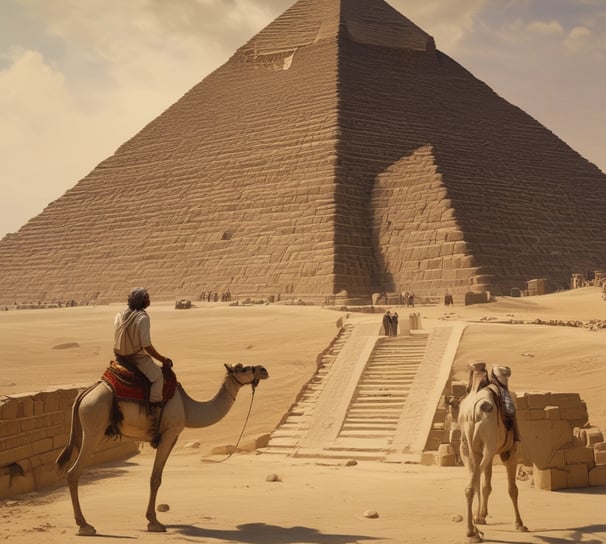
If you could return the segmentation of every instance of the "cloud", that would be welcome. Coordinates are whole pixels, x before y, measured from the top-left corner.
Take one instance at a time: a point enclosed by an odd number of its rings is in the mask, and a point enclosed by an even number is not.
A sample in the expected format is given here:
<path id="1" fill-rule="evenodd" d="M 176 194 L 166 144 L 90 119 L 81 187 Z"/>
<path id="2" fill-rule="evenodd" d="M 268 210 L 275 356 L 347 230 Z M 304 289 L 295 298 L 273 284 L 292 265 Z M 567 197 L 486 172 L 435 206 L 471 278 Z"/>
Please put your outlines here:
<path id="1" fill-rule="evenodd" d="M 572 29 L 566 38 L 564 45 L 567 50 L 574 53 L 582 52 L 584 50 L 593 46 L 593 37 L 592 32 L 588 28 L 579 26 Z"/>
<path id="2" fill-rule="evenodd" d="M 527 30 L 531 33 L 537 34 L 543 36 L 558 36 L 563 34 L 563 29 L 561 25 L 558 21 L 552 20 L 548 22 L 538 21 L 532 22 L 527 25 Z"/>
<path id="3" fill-rule="evenodd" d="M 388 2 L 401 13 L 434 37 L 437 47 L 441 50 L 447 52 L 454 51 L 466 34 L 472 30 L 477 21 L 477 14 L 486 6 L 486 0 L 458 0 L 454 2 L 444 2 L 444 0 L 388 0 Z"/>

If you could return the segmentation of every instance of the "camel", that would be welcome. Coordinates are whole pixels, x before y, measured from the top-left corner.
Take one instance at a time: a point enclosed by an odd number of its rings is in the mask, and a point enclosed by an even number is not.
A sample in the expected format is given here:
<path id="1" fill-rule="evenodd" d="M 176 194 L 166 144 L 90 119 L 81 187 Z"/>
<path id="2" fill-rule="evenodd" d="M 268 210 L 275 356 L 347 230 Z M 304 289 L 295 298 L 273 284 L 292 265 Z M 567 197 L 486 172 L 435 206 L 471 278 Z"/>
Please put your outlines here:
<path id="1" fill-rule="evenodd" d="M 150 481 L 150 494 L 146 514 L 149 532 L 165 532 L 167 528 L 158 521 L 156 514 L 156 498 L 161 482 L 163 469 L 180 433 L 185 427 L 198 428 L 210 426 L 221 420 L 230 410 L 241 387 L 250 384 L 254 388 L 260 381 L 269 377 L 265 368 L 259 365 L 254 366 L 226 365 L 227 373 L 219 390 L 212 400 L 200 402 L 191 399 L 179 383 L 174 395 L 163 407 L 159 430 L 161 434 L 154 461 Z M 78 495 L 78 483 L 82 472 L 95 448 L 103 438 L 112 421 L 112 412 L 115 407 L 113 389 L 102 380 L 78 394 L 72 409 L 72 420 L 69 441 L 56 460 L 57 467 L 66 473 L 76 523 L 79 527 L 78 535 L 91 536 L 96 534 L 95 528 L 86 521 L 82 512 Z M 120 434 L 125 437 L 150 443 L 153 437 L 152 425 L 144 404 L 129 400 L 118 400 L 117 405 L 124 419 L 117 425 Z M 78 454 L 70 464 L 76 450 Z"/>
<path id="2" fill-rule="evenodd" d="M 488 511 L 488 499 L 492 489 L 491 484 L 493 457 L 498 453 L 506 469 L 508 481 L 508 491 L 513 504 L 515 515 L 515 528 L 519 531 L 528 531 L 522 521 L 518 507 L 518 489 L 516 483 L 516 472 L 517 462 L 515 433 L 515 419 L 508 429 L 502 415 L 502 409 L 497 396 L 499 392 L 498 382 L 506 381 L 500 385 L 507 388 L 507 380 L 511 373 L 509 367 L 494 366 L 492 376 L 492 384 L 485 363 L 480 361 L 471 364 L 470 376 L 467 395 L 462 399 L 459 408 L 458 424 L 461 431 L 461 446 L 460 451 L 463 461 L 469 472 L 469 482 L 465 490 L 467 502 L 467 536 L 472 543 L 482 542 L 482 534 L 474 524 L 485 524 Z M 474 496 L 478 497 L 478 506 L 475 518 L 471 515 Z M 495 374 L 501 376 L 500 380 L 495 380 Z"/>

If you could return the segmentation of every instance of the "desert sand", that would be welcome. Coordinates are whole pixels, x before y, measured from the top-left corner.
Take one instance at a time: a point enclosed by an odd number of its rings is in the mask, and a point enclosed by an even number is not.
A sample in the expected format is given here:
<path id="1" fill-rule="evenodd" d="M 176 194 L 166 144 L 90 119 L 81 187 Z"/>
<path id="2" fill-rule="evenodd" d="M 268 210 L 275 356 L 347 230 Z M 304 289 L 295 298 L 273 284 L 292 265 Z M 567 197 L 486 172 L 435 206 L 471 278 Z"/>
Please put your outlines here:
<path id="1" fill-rule="evenodd" d="M 422 543 L 466 543 L 464 522 L 466 469 L 459 467 L 443 467 L 361 461 L 350 467 L 342 460 L 300 459 L 255 453 L 255 440 L 274 429 L 316 367 L 316 357 L 337 333 L 336 322 L 345 312 L 308 306 L 198 304 L 190 310 L 175 310 L 172 303 L 155 302 L 151 296 L 152 340 L 159 351 L 173 359 L 177 376 L 189 394 L 200 401 L 212 397 L 222 381 L 224 363 L 264 364 L 271 378 L 261 383 L 255 394 L 250 418 L 238 452 L 223 462 L 224 455 L 212 454 L 213 448 L 235 444 L 252 400 L 249 387 L 241 391 L 233 409 L 223 421 L 209 429 L 185 429 L 166 467 L 157 503 L 168 505 L 168 511 L 159 513 L 159 520 L 167 526 L 167 534 L 146 533 L 145 510 L 154 451 L 144 444 L 139 454 L 123 462 L 92 468 L 82 480 L 80 491 L 84 513 L 99 533 L 93 542 L 114 543 L 118 541 L 277 544 Z M 606 308 L 599 288 L 586 288 L 536 297 L 499 299 L 492 303 L 470 306 L 417 306 L 425 328 L 444 320 L 468 322 L 455 359 L 454 376 L 464 379 L 468 361 L 479 359 L 512 367 L 511 388 L 516 391 L 536 390 L 579 393 L 588 406 L 590 423 L 606 430 L 605 372 L 606 368 L 606 330 L 589 323 L 603 320 Z M 85 385 L 97 380 L 110 359 L 113 317 L 122 305 L 0 312 L 0 340 L 4 366 L 0 378 L 0 396 L 74 384 Z M 513 527 L 513 513 L 502 468 L 496 465 L 488 521 L 483 532 L 488 543 L 606 543 L 606 487 L 551 492 L 534 489 L 531 478 L 518 481 L 521 513 L 529 533 L 516 533 Z M 66 486 L 59 487 L 0 501 L 0 539 L 21 544 L 80 542 Z M 534 320 L 576 322 L 584 326 L 529 324 Z M 364 517 L 368 511 L 376 511 L 378 518 Z M 395 308 L 405 319 L 407 308 Z M 348 312 L 353 321 L 362 314 Z"/>

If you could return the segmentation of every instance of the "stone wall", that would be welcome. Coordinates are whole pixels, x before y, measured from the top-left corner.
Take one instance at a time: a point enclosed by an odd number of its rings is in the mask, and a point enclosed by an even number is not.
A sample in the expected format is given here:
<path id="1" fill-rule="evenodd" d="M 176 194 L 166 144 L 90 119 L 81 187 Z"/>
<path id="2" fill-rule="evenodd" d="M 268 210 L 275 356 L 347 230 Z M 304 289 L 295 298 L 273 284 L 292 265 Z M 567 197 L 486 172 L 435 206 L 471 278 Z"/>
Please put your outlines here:
<path id="1" fill-rule="evenodd" d="M 57 472 L 55 461 L 61 450 L 68 442 L 71 420 L 71 408 L 79 389 L 70 388 L 0 397 L 0 499 L 10 497 L 40 489 L 58 483 L 65 477 Z M 138 452 L 140 443 L 123 439 L 114 440 L 105 439 L 98 447 L 91 461 L 93 465 L 126 458 Z"/>
<path id="2" fill-rule="evenodd" d="M 589 425 L 589 418 L 586 405 L 577 393 L 554 393 L 533 392 L 516 394 L 516 404 L 522 442 L 520 450 L 520 462 L 533 467 L 534 482 L 537 488 L 551 490 L 606 485 L 606 466 L 604 437 L 601 430 Z"/>

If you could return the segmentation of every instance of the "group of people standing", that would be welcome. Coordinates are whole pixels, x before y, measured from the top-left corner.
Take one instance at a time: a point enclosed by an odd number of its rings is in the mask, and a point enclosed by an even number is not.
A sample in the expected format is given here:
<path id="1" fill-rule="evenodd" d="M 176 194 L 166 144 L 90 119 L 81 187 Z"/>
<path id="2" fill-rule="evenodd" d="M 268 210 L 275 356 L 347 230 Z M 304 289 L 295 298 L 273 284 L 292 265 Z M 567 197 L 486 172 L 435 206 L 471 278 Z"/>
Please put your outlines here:
<path id="1" fill-rule="evenodd" d="M 398 321 L 399 317 L 397 312 L 391 313 L 388 309 L 383 317 L 383 328 L 385 336 L 398 336 Z"/>

